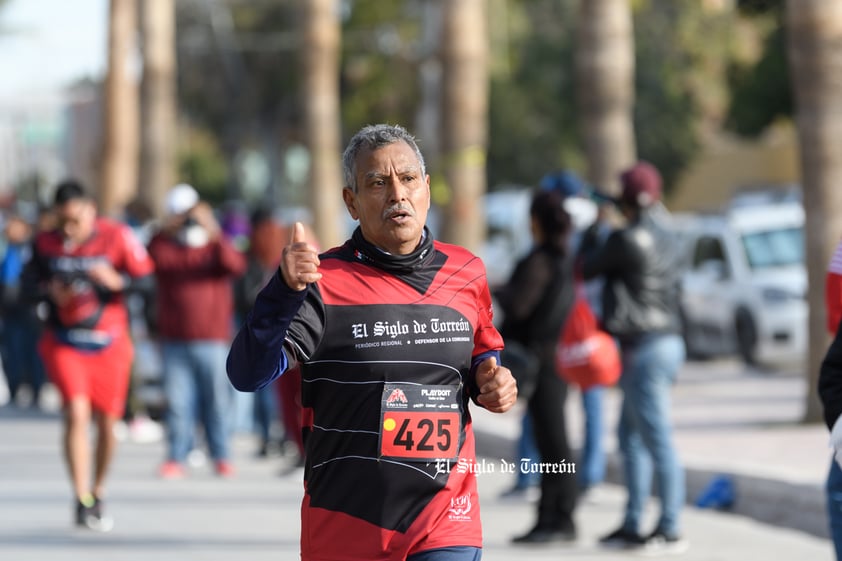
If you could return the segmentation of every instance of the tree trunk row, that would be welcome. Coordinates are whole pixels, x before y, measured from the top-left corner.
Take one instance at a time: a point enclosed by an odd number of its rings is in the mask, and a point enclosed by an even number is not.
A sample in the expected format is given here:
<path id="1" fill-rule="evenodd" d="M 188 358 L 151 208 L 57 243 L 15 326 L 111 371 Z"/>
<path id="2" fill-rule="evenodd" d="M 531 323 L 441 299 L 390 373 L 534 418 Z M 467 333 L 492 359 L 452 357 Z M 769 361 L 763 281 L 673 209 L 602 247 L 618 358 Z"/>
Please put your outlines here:
<path id="1" fill-rule="evenodd" d="M 842 210 L 842 96 L 842 4 L 825 0 L 788 0 L 786 11 L 789 56 L 796 107 L 806 224 L 806 249 L 809 284 L 809 351 L 805 376 L 808 387 L 804 418 L 811 422 L 820 420 L 821 409 L 814 390 L 819 368 L 828 344 L 823 284 L 830 256 L 842 233 L 842 221 L 836 220 Z M 166 190 L 175 182 L 176 122 L 174 0 L 140 0 L 143 76 L 140 97 L 132 65 L 136 50 L 138 0 L 110 0 L 108 71 L 104 86 L 105 108 L 99 199 L 104 214 L 116 213 L 137 196 L 159 215 Z M 480 200 L 486 189 L 485 162 L 487 146 L 488 68 L 487 6 L 485 0 L 436 0 L 440 23 L 441 121 L 425 124 L 426 131 L 439 131 L 440 154 L 430 154 L 439 163 L 451 194 L 441 238 L 477 250 L 485 232 Z M 617 173 L 637 159 L 632 116 L 634 100 L 634 43 L 629 0 L 581 0 L 576 55 L 577 96 L 589 183 L 617 192 Z M 341 241 L 341 133 L 338 90 L 340 39 L 339 7 L 336 0 L 302 0 L 304 125 L 311 155 L 311 200 L 317 236 L 325 248 Z"/>

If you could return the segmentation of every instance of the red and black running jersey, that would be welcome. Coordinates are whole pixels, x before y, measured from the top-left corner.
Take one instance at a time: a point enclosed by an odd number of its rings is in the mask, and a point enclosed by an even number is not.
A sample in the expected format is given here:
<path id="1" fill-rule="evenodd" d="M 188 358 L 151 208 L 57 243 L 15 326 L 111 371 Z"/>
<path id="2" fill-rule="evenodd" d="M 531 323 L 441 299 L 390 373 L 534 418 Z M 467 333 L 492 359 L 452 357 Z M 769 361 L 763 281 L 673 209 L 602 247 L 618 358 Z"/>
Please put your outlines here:
<path id="1" fill-rule="evenodd" d="M 56 277 L 78 286 L 79 301 L 72 310 L 60 310 L 51 305 L 50 323 L 54 328 L 62 327 L 60 318 L 76 316 L 82 319 L 86 308 L 95 300 L 100 309 L 93 321 L 86 323 L 79 331 L 89 331 L 107 333 L 112 335 L 125 334 L 128 329 L 127 315 L 121 294 L 104 293 L 87 279 L 86 272 L 97 263 L 106 262 L 119 272 L 135 277 L 145 276 L 152 273 L 154 266 L 146 250 L 127 225 L 104 218 L 97 218 L 92 236 L 79 246 L 71 250 L 65 248 L 63 237 L 58 231 L 43 232 L 35 238 L 33 255 L 34 283 L 40 286 Z"/>
<path id="2" fill-rule="evenodd" d="M 287 345 L 302 364 L 302 394 L 305 451 L 305 495 L 302 507 L 302 559 L 311 561 L 378 560 L 404 559 L 408 553 L 448 546 L 481 546 L 482 540 L 475 470 L 475 444 L 468 407 L 472 359 L 503 347 L 502 339 L 492 324 L 491 300 L 482 261 L 461 247 L 430 242 L 422 264 L 398 271 L 384 271 L 350 243 L 321 256 L 322 280 L 310 287 L 306 299 L 287 331 Z"/>

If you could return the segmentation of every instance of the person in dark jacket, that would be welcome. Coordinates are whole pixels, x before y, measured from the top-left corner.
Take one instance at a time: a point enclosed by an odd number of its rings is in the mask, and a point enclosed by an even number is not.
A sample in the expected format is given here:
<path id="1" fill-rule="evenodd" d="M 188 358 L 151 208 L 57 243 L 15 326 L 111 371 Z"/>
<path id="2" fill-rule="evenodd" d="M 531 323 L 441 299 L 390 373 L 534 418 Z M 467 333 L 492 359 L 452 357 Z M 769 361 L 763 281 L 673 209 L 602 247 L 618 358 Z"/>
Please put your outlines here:
<path id="1" fill-rule="evenodd" d="M 10 403 L 19 404 L 18 390 L 27 382 L 31 391 L 30 406 L 36 410 L 39 406 L 41 388 L 46 380 L 43 363 L 37 352 L 37 342 L 40 336 L 41 324 L 34 303 L 22 297 L 22 281 L 23 271 L 32 257 L 32 241 L 35 233 L 33 224 L 34 217 L 21 208 L 15 211 L 6 219 L 5 230 L 7 245 L 5 253 L 0 261 L 0 320 L 0 354 L 8 383 Z"/>
<path id="2" fill-rule="evenodd" d="M 573 517 L 578 489 L 566 427 L 564 406 L 567 394 L 567 386 L 556 373 L 554 355 L 559 333 L 573 303 L 573 259 L 567 250 L 572 221 L 564 209 L 561 194 L 551 191 L 539 191 L 533 198 L 530 211 L 534 249 L 517 264 L 508 283 L 495 294 L 504 315 L 502 330 L 505 340 L 513 339 L 532 350 L 538 358 L 539 366 L 536 386 L 528 400 L 528 411 L 531 416 L 535 440 L 541 460 L 540 466 L 555 465 L 559 469 L 541 470 L 541 495 L 537 508 L 537 521 L 530 531 L 513 539 L 514 543 L 543 543 L 572 541 L 577 537 Z"/>
<path id="3" fill-rule="evenodd" d="M 818 394 L 822 404 L 825 423 L 831 431 L 831 443 L 834 449 L 834 457 L 832 458 L 825 487 L 830 535 L 834 544 L 837 561 L 842 560 L 842 466 L 842 422 L 838 422 L 842 414 L 842 334 L 836 325 L 831 332 L 834 338 L 821 364 L 818 385 Z M 833 302 L 830 297 L 836 294 L 832 291 L 826 291 L 829 313 L 833 313 Z"/>
<path id="4" fill-rule="evenodd" d="M 656 168 L 648 162 L 639 162 L 620 175 L 622 191 L 617 203 L 627 222 L 626 227 L 613 232 L 599 248 L 590 252 L 588 239 L 582 241 L 582 271 L 585 279 L 603 276 L 602 311 L 603 327 L 617 339 L 621 348 L 623 371 L 619 385 L 624 393 L 618 433 L 628 498 L 622 526 L 599 541 L 608 547 L 660 549 L 674 551 L 686 550 L 687 544 L 680 535 L 680 515 L 684 499 L 684 473 L 674 445 L 670 417 L 670 390 L 685 359 L 685 349 L 681 331 L 679 308 L 681 258 L 675 240 L 659 217 L 662 179 Z M 661 507 L 655 530 L 644 536 L 640 534 L 641 517 L 652 485 L 654 471 Z"/>

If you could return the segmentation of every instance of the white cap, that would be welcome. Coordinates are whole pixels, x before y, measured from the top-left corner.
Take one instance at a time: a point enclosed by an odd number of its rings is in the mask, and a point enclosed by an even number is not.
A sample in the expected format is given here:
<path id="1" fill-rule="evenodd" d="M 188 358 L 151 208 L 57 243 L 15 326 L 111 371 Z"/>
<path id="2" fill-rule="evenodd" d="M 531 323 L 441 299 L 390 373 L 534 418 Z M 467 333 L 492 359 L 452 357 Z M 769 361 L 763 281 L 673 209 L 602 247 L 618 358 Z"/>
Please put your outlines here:
<path id="1" fill-rule="evenodd" d="M 186 212 L 193 208 L 199 201 L 199 196 L 196 190 L 190 185 L 182 183 L 171 188 L 167 195 L 165 204 L 167 213 L 171 215 L 181 214 Z"/>

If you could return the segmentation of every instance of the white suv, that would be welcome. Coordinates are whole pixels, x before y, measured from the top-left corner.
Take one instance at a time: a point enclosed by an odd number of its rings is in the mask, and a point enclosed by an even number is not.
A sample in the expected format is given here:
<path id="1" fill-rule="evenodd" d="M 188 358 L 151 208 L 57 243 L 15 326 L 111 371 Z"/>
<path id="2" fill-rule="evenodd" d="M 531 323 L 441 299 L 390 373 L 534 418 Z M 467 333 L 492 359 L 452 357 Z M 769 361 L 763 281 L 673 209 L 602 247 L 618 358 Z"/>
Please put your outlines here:
<path id="1" fill-rule="evenodd" d="M 800 363 L 804 360 L 807 346 L 807 277 L 804 262 L 804 210 L 799 200 L 786 200 L 778 202 L 765 201 L 733 206 L 722 215 L 675 215 L 675 223 L 686 243 L 688 262 L 683 278 L 682 310 L 688 354 L 700 358 L 737 352 L 746 363 L 773 367 Z"/>

